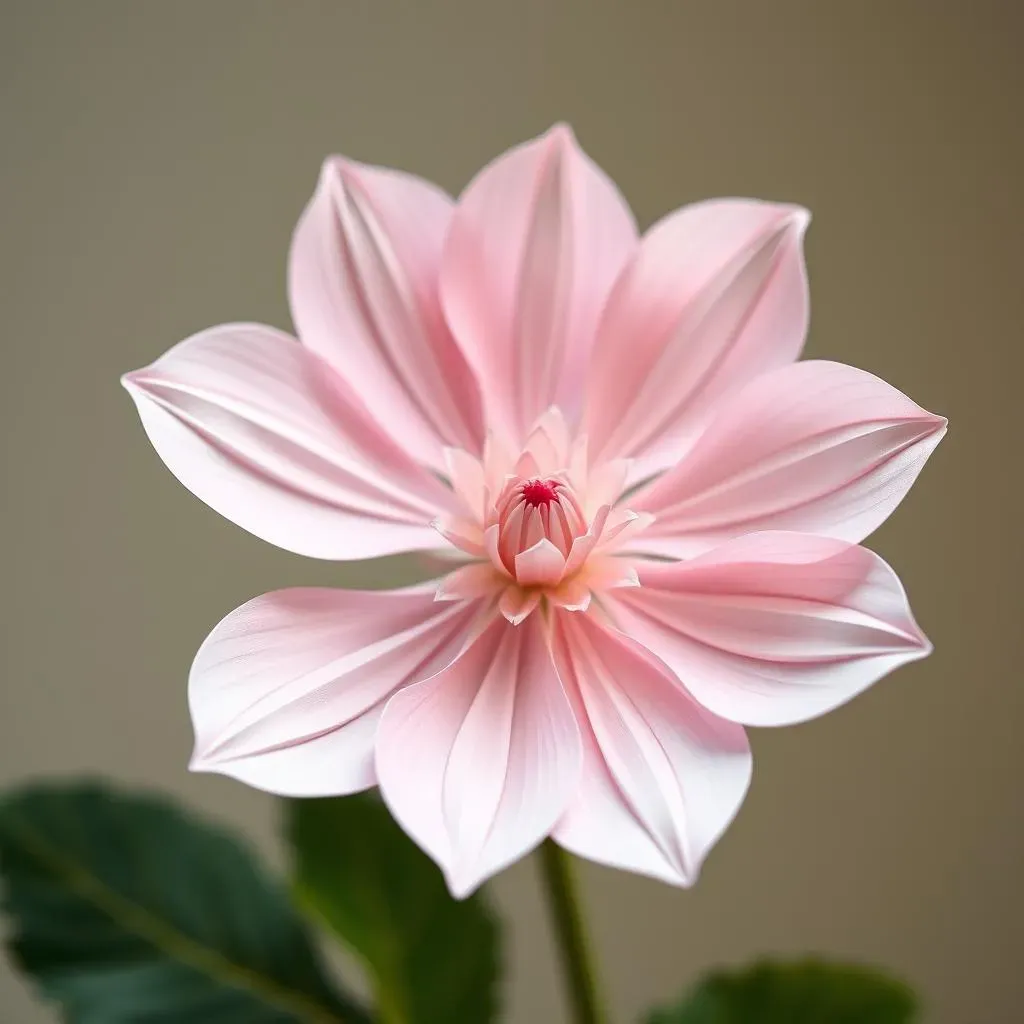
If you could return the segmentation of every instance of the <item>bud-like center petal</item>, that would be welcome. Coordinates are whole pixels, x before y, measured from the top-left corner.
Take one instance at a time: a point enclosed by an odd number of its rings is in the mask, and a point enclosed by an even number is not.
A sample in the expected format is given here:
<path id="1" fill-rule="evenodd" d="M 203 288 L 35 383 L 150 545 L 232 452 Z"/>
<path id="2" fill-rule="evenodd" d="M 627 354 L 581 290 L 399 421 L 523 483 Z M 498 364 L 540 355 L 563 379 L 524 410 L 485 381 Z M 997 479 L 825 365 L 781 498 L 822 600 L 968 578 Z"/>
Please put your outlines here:
<path id="1" fill-rule="evenodd" d="M 586 532 L 588 525 L 581 504 L 569 483 L 564 478 L 514 478 L 509 479 L 495 504 L 492 524 L 498 527 L 497 551 L 501 562 L 511 575 L 516 576 L 516 557 L 544 540 L 549 541 L 564 558 L 568 557 L 574 540 Z"/>

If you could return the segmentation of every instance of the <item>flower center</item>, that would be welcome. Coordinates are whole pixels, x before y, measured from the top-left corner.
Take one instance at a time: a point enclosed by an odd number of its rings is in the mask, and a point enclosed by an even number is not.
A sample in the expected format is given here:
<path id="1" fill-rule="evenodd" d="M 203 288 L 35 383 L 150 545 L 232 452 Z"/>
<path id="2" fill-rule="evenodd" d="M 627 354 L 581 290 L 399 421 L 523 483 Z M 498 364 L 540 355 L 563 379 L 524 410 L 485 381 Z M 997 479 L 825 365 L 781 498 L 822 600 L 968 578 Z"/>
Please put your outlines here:
<path id="1" fill-rule="evenodd" d="M 522 497 L 529 504 L 535 506 L 545 505 L 557 500 L 556 487 L 556 481 L 536 479 L 532 479 L 522 485 Z"/>
<path id="2" fill-rule="evenodd" d="M 588 530 L 585 514 L 572 488 L 563 478 L 514 478 L 509 480 L 495 505 L 494 520 L 498 527 L 498 554 L 502 562 L 512 575 L 516 575 L 516 556 L 546 539 L 565 557 L 569 555 L 574 540 Z"/>
<path id="3" fill-rule="evenodd" d="M 445 538 L 473 560 L 450 573 L 438 584 L 438 600 L 496 599 L 498 612 L 516 626 L 542 603 L 569 611 L 586 611 L 594 591 L 639 584 L 638 575 L 622 545 L 626 539 L 645 527 L 652 519 L 617 505 L 625 487 L 627 466 L 624 460 L 588 465 L 584 436 L 573 442 L 562 414 L 553 407 L 540 420 L 516 456 L 501 437 L 489 436 L 481 459 L 457 449 L 446 450 L 448 478 L 462 508 L 437 520 L 434 525 Z"/>

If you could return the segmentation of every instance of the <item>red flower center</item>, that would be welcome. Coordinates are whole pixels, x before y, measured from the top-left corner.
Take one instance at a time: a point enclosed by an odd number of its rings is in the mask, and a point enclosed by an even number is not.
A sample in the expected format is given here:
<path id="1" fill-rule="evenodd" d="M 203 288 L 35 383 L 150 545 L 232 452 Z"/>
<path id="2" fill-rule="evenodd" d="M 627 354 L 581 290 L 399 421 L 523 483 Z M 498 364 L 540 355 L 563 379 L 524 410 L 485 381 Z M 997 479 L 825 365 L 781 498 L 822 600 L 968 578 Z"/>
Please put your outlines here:
<path id="1" fill-rule="evenodd" d="M 522 485 L 521 495 L 527 504 L 536 507 L 547 504 L 557 500 L 557 495 L 553 481 L 548 481 L 537 479 L 533 479 Z"/>

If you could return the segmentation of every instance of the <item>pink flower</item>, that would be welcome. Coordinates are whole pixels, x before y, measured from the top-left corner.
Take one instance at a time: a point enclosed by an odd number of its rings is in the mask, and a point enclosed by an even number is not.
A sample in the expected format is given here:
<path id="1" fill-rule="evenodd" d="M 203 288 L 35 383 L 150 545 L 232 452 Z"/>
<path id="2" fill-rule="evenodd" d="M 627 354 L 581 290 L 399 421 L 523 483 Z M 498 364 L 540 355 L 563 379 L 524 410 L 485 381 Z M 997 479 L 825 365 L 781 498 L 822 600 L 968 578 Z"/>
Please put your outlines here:
<path id="1" fill-rule="evenodd" d="M 584 857 L 687 886 L 743 801 L 752 766 L 744 725 L 779 725 L 811 719 L 849 700 L 893 668 L 929 653 L 895 573 L 859 543 L 898 505 L 944 432 L 945 422 L 871 374 L 833 362 L 797 362 L 809 322 L 802 239 L 810 217 L 799 207 L 736 199 L 702 202 L 671 213 L 639 239 L 631 213 L 614 186 L 561 126 L 499 157 L 479 173 L 457 203 L 431 184 L 403 173 L 331 157 L 296 231 L 290 258 L 290 298 L 299 341 L 269 327 L 239 323 L 203 331 L 124 379 L 158 455 L 190 490 L 230 520 L 273 544 L 313 558 L 353 559 L 445 547 L 462 561 L 440 581 L 390 593 L 291 588 L 251 600 L 219 623 L 197 653 L 188 688 L 197 741 L 193 768 L 226 774 L 273 793 L 304 796 L 350 793 L 377 785 L 399 823 L 442 866 L 453 894 L 464 895 L 549 836 Z"/>

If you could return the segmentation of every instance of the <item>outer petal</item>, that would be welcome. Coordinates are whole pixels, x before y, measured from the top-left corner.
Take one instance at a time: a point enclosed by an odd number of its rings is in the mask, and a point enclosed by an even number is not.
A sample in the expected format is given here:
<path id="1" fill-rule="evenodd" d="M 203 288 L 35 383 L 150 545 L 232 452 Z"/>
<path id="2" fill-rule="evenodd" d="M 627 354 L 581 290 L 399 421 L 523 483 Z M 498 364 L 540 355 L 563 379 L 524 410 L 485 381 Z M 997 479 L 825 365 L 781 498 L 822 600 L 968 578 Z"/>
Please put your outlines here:
<path id="1" fill-rule="evenodd" d="M 479 460 L 462 449 L 446 448 L 443 453 L 446 466 L 446 475 L 453 489 L 462 502 L 464 510 L 472 521 L 482 524 L 486 513 L 486 490 L 484 470 Z"/>
<path id="2" fill-rule="evenodd" d="M 293 317 L 302 342 L 329 362 L 348 381 L 389 432 L 413 455 L 438 469 L 443 468 L 442 446 L 453 445 L 480 453 L 483 437 L 478 387 L 441 314 L 436 290 L 441 250 L 454 203 L 442 190 L 418 178 L 395 171 L 330 157 L 324 164 L 317 190 L 297 226 L 290 255 L 289 284 Z"/>
<path id="3" fill-rule="evenodd" d="M 569 426 L 562 411 L 556 406 L 552 406 L 540 417 L 526 440 L 524 458 L 531 459 L 537 475 L 548 476 L 557 474 L 565 470 L 569 463 L 572 441 Z"/>
<path id="4" fill-rule="evenodd" d="M 794 361 L 803 347 L 810 308 L 801 241 L 810 217 L 802 208 L 740 199 L 706 201 L 682 209 L 663 219 L 646 234 L 635 258 L 618 281 L 602 319 L 589 371 L 585 423 L 595 461 L 638 456 L 634 470 L 642 475 L 672 464 L 696 435 L 715 401 L 760 374 Z"/>
<path id="5" fill-rule="evenodd" d="M 695 882 L 703 859 L 731 821 L 742 802 L 750 780 L 752 760 L 744 730 L 702 708 L 678 684 L 669 671 L 646 650 L 622 634 L 604 628 L 588 615 L 557 613 L 555 647 L 557 668 L 577 711 L 584 742 L 584 767 L 578 792 L 554 832 L 554 838 L 565 847 L 585 857 L 687 886 Z"/>
<path id="6" fill-rule="evenodd" d="M 288 336 L 265 326 L 240 324 L 214 327 L 180 343 L 150 366 L 126 375 L 123 382 L 135 401 L 146 432 L 161 458 L 184 485 L 222 515 L 268 542 L 298 553 L 323 558 L 361 558 L 438 546 L 430 520 L 451 501 L 450 492 L 429 473 L 410 459 L 367 415 L 328 366 Z"/>
<path id="7" fill-rule="evenodd" d="M 554 402 L 573 413 L 580 406 L 580 385 L 600 310 L 615 278 L 635 247 L 636 233 L 631 213 L 612 183 L 580 149 L 568 128 L 559 124 L 543 136 L 509 151 L 482 170 L 460 198 L 444 253 L 441 276 L 441 297 L 449 325 L 480 380 L 489 417 L 505 436 L 519 445 L 539 416 Z"/>
<path id="8" fill-rule="evenodd" d="M 222 773 L 273 793 L 300 796 L 336 795 L 374 786 L 373 747 L 376 726 L 386 699 L 400 687 L 433 674 L 459 653 L 476 608 L 475 603 L 437 604 L 430 586 L 393 592 L 362 592 L 312 588 L 283 590 L 254 599 L 227 616 L 211 633 L 196 655 L 189 682 L 189 700 L 196 736 L 193 769 Z"/>
<path id="9" fill-rule="evenodd" d="M 685 559 L 734 536 L 762 530 L 798 530 L 858 541 L 870 534 L 897 507 L 945 432 L 945 420 L 922 409 L 896 389 L 870 374 L 838 363 L 808 361 L 759 378 L 727 400 L 688 456 L 629 503 L 632 508 L 654 513 L 656 521 L 632 544 L 636 549 Z"/>
<path id="10" fill-rule="evenodd" d="M 485 535 L 477 521 L 457 516 L 441 517 L 433 522 L 433 527 L 457 550 L 474 557 L 482 557 L 485 553 L 484 541 Z"/>
<path id="11" fill-rule="evenodd" d="M 445 601 L 494 597 L 498 596 L 508 583 L 507 575 L 500 574 L 489 561 L 477 561 L 463 565 L 450 572 L 438 581 L 434 600 Z"/>
<path id="12" fill-rule="evenodd" d="M 791 724 L 813 718 L 846 702 L 893 669 L 930 653 L 930 645 L 913 619 L 902 586 L 892 569 L 874 553 L 843 541 L 795 533 L 761 533 L 740 538 L 690 561 L 677 563 L 638 563 L 641 587 L 604 595 L 616 625 L 660 657 L 705 707 L 735 722 L 765 726 Z"/>
<path id="13" fill-rule="evenodd" d="M 378 733 L 377 768 L 382 795 L 402 827 L 441 865 L 453 894 L 463 897 L 489 877 L 525 854 L 550 832 L 579 780 L 580 742 L 575 720 L 552 664 L 539 615 L 516 627 L 501 619 L 491 624 L 455 662 L 427 681 L 396 694 L 384 712 Z"/>

